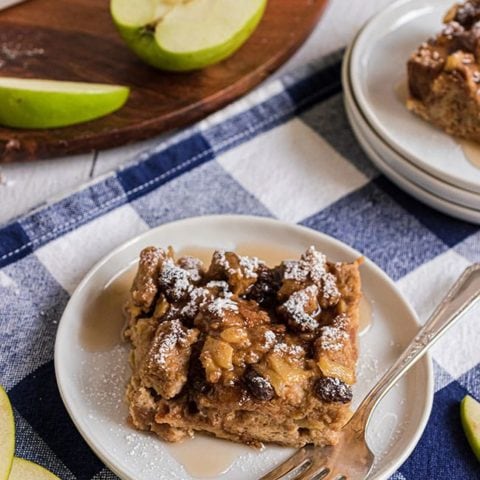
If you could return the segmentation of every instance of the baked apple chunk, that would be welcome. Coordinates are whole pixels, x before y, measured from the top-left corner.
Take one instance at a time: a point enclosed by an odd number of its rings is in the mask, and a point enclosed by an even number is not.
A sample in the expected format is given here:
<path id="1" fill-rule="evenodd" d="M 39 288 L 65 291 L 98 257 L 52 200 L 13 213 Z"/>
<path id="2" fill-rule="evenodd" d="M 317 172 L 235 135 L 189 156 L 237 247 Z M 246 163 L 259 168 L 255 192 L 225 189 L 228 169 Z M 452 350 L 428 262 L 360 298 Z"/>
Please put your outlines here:
<path id="1" fill-rule="evenodd" d="M 130 359 L 132 374 L 127 390 L 130 422 L 140 430 L 153 431 L 165 440 L 175 442 L 192 436 L 196 430 L 222 438 L 257 446 L 266 441 L 297 448 L 310 443 L 317 445 L 335 444 L 340 430 L 349 418 L 357 355 L 360 290 L 359 261 L 351 263 L 331 263 L 312 246 L 297 260 L 288 260 L 273 268 L 257 258 L 244 257 L 232 252 L 216 251 L 209 266 L 192 257 L 175 258 L 173 250 L 150 247 L 141 252 L 138 270 L 126 309 L 128 320 L 125 336 L 132 346 Z"/>

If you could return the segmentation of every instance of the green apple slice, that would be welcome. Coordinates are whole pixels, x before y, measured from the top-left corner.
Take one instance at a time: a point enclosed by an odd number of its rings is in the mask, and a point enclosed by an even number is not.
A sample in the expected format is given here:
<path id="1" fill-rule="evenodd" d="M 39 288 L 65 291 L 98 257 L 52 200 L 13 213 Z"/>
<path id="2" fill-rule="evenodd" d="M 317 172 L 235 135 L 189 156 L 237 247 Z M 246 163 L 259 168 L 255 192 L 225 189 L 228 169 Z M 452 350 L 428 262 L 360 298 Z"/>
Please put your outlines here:
<path id="1" fill-rule="evenodd" d="M 8 397 L 4 389 L 0 385 L 0 480 L 7 480 L 11 470 L 15 446 L 15 428 L 13 411 Z"/>
<path id="2" fill-rule="evenodd" d="M 3 77 L 0 81 L 0 124 L 8 127 L 40 129 L 62 127 L 88 121 L 109 114 L 123 106 L 129 96 L 129 89 L 123 86 L 77 82 L 70 82 L 47 80 L 11 78 Z"/>
<path id="3" fill-rule="evenodd" d="M 30 461 L 15 457 L 13 463 L 10 475 L 9 480 L 60 480 L 59 478 L 48 470 Z"/>
<path id="4" fill-rule="evenodd" d="M 461 403 L 460 409 L 462 425 L 470 445 L 476 457 L 480 462 L 480 403 L 470 396 L 468 395 L 464 397 Z"/>
<path id="5" fill-rule="evenodd" d="M 111 15 L 121 35 L 131 49 L 148 64 L 161 69 L 176 71 L 185 71 L 199 69 L 223 60 L 237 50 L 252 34 L 262 17 L 268 0 L 136 0 L 111 0 Z"/>

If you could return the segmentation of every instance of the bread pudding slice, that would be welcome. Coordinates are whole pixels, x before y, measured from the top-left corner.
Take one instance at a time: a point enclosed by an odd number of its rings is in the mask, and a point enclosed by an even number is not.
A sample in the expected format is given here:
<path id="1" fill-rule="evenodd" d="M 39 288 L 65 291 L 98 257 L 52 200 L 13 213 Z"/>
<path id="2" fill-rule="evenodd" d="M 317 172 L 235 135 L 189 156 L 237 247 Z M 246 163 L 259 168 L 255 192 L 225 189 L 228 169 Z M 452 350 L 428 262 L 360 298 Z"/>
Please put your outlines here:
<path id="1" fill-rule="evenodd" d="M 130 360 L 132 372 L 126 395 L 129 406 L 129 420 L 138 429 L 154 432 L 164 440 L 176 442 L 192 436 L 195 431 L 207 432 L 218 437 L 256 446 L 268 441 L 296 448 L 311 443 L 317 445 L 335 444 L 340 430 L 349 418 L 357 355 L 360 290 L 359 261 L 352 263 L 331 263 L 312 246 L 296 261 L 288 260 L 273 268 L 257 258 L 240 256 L 233 252 L 215 251 L 209 267 L 191 256 L 175 259 L 173 250 L 150 247 L 141 252 L 137 275 L 131 289 L 131 297 L 126 307 L 128 322 L 124 335 L 132 345 Z"/>
<path id="2" fill-rule="evenodd" d="M 420 116 L 450 134 L 462 138 L 480 141 L 480 69 L 479 65 L 480 45 L 480 0 L 471 0 L 454 5 L 444 17 L 444 26 L 440 34 L 421 45 L 408 61 L 408 82 L 410 97 L 407 102 L 407 107 Z"/>

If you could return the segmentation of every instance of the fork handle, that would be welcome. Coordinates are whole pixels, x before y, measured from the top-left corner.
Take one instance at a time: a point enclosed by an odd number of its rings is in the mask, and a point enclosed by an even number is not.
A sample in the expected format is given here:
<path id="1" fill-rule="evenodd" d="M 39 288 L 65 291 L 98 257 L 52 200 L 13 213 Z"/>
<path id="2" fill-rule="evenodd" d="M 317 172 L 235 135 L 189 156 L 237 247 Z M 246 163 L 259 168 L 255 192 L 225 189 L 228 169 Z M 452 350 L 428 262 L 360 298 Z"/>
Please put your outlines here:
<path id="1" fill-rule="evenodd" d="M 351 423 L 356 422 L 362 429 L 367 427 L 370 415 L 380 401 L 395 384 L 424 354 L 435 342 L 441 336 L 480 299 L 480 262 L 466 269 L 453 286 L 428 320 L 398 359 L 365 398 L 351 419 Z"/>

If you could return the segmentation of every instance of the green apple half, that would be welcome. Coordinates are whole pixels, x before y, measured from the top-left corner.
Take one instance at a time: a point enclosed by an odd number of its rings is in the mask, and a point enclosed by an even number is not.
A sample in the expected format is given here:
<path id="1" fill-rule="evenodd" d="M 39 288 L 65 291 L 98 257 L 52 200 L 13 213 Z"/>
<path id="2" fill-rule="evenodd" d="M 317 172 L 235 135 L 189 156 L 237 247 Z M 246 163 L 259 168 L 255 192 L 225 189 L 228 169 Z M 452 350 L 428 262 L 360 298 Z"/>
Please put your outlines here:
<path id="1" fill-rule="evenodd" d="M 16 457 L 15 456 L 13 463 L 10 475 L 9 480 L 59 480 L 61 479 L 46 469 L 32 462 Z"/>
<path id="2" fill-rule="evenodd" d="M 476 457 L 480 462 L 480 403 L 471 397 L 472 396 L 466 395 L 462 401 L 460 406 L 460 410 L 462 425 L 470 445 Z"/>
<path id="3" fill-rule="evenodd" d="M 0 385 L 0 480 L 8 480 L 12 466 L 12 462 L 14 457 L 15 441 L 15 427 L 13 411 L 8 397 L 4 389 Z"/>
<path id="4" fill-rule="evenodd" d="M 174 71 L 187 71 L 202 68 L 220 61 L 231 55 L 250 37 L 261 19 L 268 0 L 111 0 L 111 15 L 121 35 L 131 49 L 147 63 L 157 68 Z"/>
<path id="5" fill-rule="evenodd" d="M 129 96 L 129 89 L 123 86 L 77 82 L 71 82 L 3 77 L 0 81 L 0 124 L 9 127 L 39 129 L 61 127 L 84 122 L 109 114 L 123 106 Z"/>

